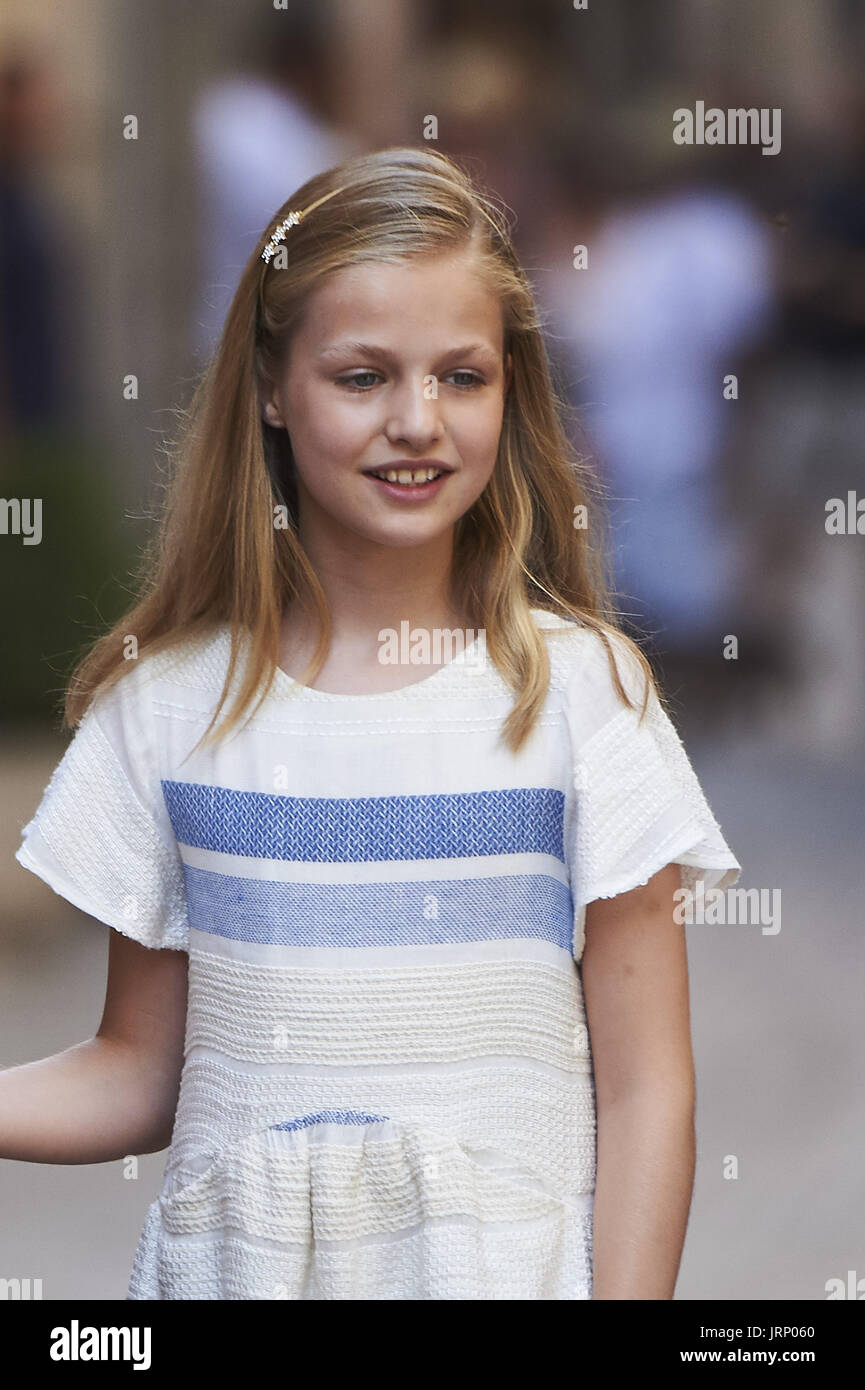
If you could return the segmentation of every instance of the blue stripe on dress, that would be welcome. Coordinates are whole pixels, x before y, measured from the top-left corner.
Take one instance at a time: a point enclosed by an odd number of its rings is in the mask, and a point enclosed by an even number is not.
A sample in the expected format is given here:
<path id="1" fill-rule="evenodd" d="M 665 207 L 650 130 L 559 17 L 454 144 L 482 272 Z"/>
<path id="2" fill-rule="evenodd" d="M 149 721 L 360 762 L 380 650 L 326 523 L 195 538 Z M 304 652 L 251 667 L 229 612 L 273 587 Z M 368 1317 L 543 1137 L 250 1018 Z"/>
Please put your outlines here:
<path id="1" fill-rule="evenodd" d="M 568 885 L 547 874 L 531 873 L 451 880 L 431 880 L 394 883 L 315 884 L 241 878 L 185 865 L 188 921 L 194 929 L 230 939 L 271 945 L 333 948 L 406 946 L 532 937 L 548 941 L 570 952 L 572 948 L 573 904 Z"/>
<path id="2" fill-rule="evenodd" d="M 564 860 L 563 830 L 564 792 L 549 788 L 521 788 L 462 793 L 345 798 L 305 798 L 162 779 L 162 789 L 175 836 L 180 843 L 207 850 L 264 859 L 334 863 L 470 857 L 485 855 L 543 853 Z"/>
<path id="3" fill-rule="evenodd" d="M 389 1118 L 367 1112 L 350 1110 L 325 1110 L 307 1114 L 285 1121 L 274 1124 L 268 1128 L 275 1130 L 295 1130 L 324 1123 L 363 1124 L 380 1122 Z"/>

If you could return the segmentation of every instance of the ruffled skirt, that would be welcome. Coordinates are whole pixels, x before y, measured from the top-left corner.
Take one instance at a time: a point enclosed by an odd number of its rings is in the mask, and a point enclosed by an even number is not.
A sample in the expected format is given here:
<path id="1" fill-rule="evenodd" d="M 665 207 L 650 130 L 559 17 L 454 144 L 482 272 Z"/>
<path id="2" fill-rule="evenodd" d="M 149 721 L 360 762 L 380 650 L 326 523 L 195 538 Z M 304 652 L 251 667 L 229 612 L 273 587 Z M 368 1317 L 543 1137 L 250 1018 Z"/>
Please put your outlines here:
<path id="1" fill-rule="evenodd" d="M 257 1130 L 226 1146 L 198 1175 L 172 1191 L 167 1189 L 150 1205 L 134 1260 L 127 1300 L 331 1299 L 369 1300 L 590 1299 L 592 1278 L 592 1193 L 563 1199 L 539 1176 L 497 1150 L 469 1147 L 450 1135 L 376 1115 L 344 1112 L 336 1119 L 327 1110 Z"/>

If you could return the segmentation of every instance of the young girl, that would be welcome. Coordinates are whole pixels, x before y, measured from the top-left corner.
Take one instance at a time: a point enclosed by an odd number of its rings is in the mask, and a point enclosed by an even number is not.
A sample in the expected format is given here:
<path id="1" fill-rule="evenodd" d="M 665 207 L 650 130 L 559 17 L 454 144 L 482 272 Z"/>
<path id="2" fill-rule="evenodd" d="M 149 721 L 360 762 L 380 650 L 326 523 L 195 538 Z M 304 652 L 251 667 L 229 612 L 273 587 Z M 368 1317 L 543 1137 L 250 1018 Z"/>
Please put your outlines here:
<path id="1" fill-rule="evenodd" d="M 599 514 L 584 467 L 571 457 L 532 295 L 501 212 L 450 159 L 425 149 L 390 149 L 354 158 L 305 184 L 267 227 L 235 293 L 217 354 L 194 399 L 165 522 L 142 599 L 79 667 L 67 698 L 67 723 L 79 727 L 24 835 L 17 859 L 112 931 L 105 1012 L 95 1037 L 65 1053 L 0 1074 L 0 1154 L 37 1162 L 92 1163 L 170 1146 L 162 1190 L 148 1210 L 128 1288 L 128 1299 L 671 1299 L 694 1181 L 694 1094 L 681 888 L 728 886 L 739 872 L 656 692 L 645 657 L 616 628 L 599 566 Z"/>

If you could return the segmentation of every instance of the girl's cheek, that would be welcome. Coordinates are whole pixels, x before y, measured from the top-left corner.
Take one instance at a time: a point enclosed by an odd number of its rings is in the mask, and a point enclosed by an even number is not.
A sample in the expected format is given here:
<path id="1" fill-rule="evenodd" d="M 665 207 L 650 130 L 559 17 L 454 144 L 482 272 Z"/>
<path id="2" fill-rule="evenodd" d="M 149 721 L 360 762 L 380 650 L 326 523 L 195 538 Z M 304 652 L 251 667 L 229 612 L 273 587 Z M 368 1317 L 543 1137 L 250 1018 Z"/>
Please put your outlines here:
<path id="1" fill-rule="evenodd" d="M 466 453 L 487 453 L 491 447 L 497 446 L 502 424 L 501 412 L 494 409 L 484 413 L 471 422 L 462 420 L 454 431 L 454 436 L 457 442 Z"/>

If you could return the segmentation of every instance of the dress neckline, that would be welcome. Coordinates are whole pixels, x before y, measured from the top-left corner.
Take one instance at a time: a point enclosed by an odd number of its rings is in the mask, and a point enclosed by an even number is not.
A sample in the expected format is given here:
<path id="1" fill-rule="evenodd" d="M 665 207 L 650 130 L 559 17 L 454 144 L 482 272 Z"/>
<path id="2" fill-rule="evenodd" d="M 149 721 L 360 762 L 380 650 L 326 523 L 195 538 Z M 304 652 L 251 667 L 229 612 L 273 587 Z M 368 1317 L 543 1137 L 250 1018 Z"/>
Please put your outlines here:
<path id="1" fill-rule="evenodd" d="M 267 698 L 278 700 L 288 698 L 320 703 L 343 704 L 349 707 L 359 707 L 370 702 L 377 704 L 405 701 L 437 694 L 439 685 L 446 689 L 449 676 L 462 670 L 478 672 L 488 669 L 491 664 L 489 657 L 479 650 L 480 636 L 460 650 L 453 658 L 426 676 L 391 690 L 362 693 L 346 693 L 323 691 L 305 685 L 290 675 L 280 666 L 276 666 Z M 571 626 L 567 620 L 545 609 L 534 607 L 530 609 L 539 629 Z M 225 622 L 221 630 L 226 652 L 231 647 L 231 627 Z"/>
<path id="2" fill-rule="evenodd" d="M 291 694 L 293 698 L 302 698 L 320 701 L 343 702 L 385 701 L 404 698 L 412 692 L 425 693 L 454 669 L 466 666 L 476 669 L 475 662 L 479 649 L 480 635 L 464 647 L 452 658 L 434 671 L 418 680 L 390 690 L 361 693 L 351 692 L 327 692 L 305 685 L 290 675 L 280 666 L 276 666 L 271 691 L 277 694 Z"/>

